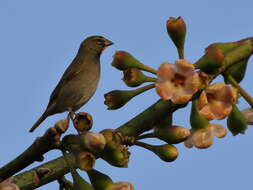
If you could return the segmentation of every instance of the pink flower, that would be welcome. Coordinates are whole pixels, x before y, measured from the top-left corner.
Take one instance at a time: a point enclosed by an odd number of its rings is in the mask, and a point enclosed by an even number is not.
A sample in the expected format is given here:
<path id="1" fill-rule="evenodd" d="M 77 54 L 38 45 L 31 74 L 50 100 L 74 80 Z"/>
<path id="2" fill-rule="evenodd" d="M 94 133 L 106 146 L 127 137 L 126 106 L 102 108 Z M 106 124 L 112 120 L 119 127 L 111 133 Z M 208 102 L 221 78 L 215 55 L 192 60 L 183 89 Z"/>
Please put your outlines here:
<path id="1" fill-rule="evenodd" d="M 190 100 L 193 94 L 198 90 L 199 84 L 200 84 L 198 75 L 194 70 L 194 66 L 190 63 L 185 60 L 181 59 L 175 62 L 175 64 L 173 64 L 166 62 L 161 65 L 157 71 L 158 81 L 156 84 L 156 90 L 158 94 L 162 99 L 169 100 L 176 104 L 181 104 L 185 103 Z"/>
<path id="2" fill-rule="evenodd" d="M 220 120 L 223 119 L 229 115 L 232 109 L 232 105 L 236 102 L 237 96 L 237 92 L 235 88 L 230 85 L 226 85 L 223 83 L 219 82 L 209 86 L 208 88 L 203 91 L 202 92 L 199 98 L 198 103 L 198 108 L 199 112 L 202 116 L 208 120 L 212 120 L 216 119 Z"/>
<path id="3" fill-rule="evenodd" d="M 194 145 L 196 148 L 203 149 L 210 147 L 213 143 L 213 140 L 215 136 L 219 138 L 222 138 L 226 136 L 227 132 L 227 131 L 222 125 L 216 124 L 209 124 L 206 128 L 200 129 L 193 129 L 191 130 L 191 134 L 188 139 L 184 142 L 184 145 L 188 148 L 192 148 Z"/>

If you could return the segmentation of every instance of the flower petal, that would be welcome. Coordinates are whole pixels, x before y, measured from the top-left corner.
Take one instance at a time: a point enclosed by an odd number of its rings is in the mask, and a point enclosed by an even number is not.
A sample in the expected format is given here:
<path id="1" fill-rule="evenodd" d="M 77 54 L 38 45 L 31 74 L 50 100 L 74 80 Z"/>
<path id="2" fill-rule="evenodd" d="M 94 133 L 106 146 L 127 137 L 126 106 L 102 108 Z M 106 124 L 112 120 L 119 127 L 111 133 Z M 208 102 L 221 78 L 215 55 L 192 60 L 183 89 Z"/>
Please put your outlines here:
<path id="1" fill-rule="evenodd" d="M 213 131 L 213 135 L 214 135 L 219 138 L 222 138 L 226 136 L 227 132 L 227 131 L 222 125 L 216 124 L 211 124 L 211 127 Z"/>
<path id="2" fill-rule="evenodd" d="M 180 59 L 176 61 L 175 64 L 175 68 L 176 72 L 180 74 L 185 76 L 193 72 L 194 71 L 194 67 L 193 64 L 183 59 Z"/>
<path id="3" fill-rule="evenodd" d="M 201 107 L 203 108 L 199 110 L 200 115 L 206 119 L 210 121 L 210 120 L 214 120 L 215 118 L 215 116 L 212 111 L 209 105 L 205 105 L 207 106 Z"/>
<path id="4" fill-rule="evenodd" d="M 156 83 L 156 91 L 159 96 L 163 99 L 167 100 L 171 99 L 171 98 L 173 94 L 174 88 L 170 82 L 171 81 L 166 81 L 168 82 L 164 82 Z"/>
<path id="5" fill-rule="evenodd" d="M 209 104 L 211 111 L 214 115 L 214 119 L 221 120 L 227 117 L 230 113 L 232 109 L 232 104 L 219 101 L 214 101 L 210 104 Z"/>
<path id="6" fill-rule="evenodd" d="M 225 85 L 221 90 L 220 94 L 219 92 L 219 97 L 218 97 L 221 101 L 231 103 L 235 103 L 235 102 L 237 98 L 237 90 L 233 87 L 230 85 Z"/>
<path id="7" fill-rule="evenodd" d="M 191 74 L 188 76 L 187 76 L 185 81 L 184 84 L 185 91 L 187 91 L 187 93 L 194 94 L 196 92 L 197 92 L 198 89 L 200 85 L 200 82 L 199 77 L 197 73 L 193 73 Z"/>
<path id="8" fill-rule="evenodd" d="M 194 147 L 192 146 L 194 145 L 191 137 L 188 138 L 188 139 L 184 141 L 184 143 L 185 147 L 190 148 Z"/>
<path id="9" fill-rule="evenodd" d="M 199 97 L 197 107 L 198 105 L 198 109 L 200 110 L 209 103 L 208 102 L 208 101 L 205 91 L 202 91 Z"/>
<path id="10" fill-rule="evenodd" d="M 185 92 L 183 88 L 177 88 L 177 91 L 174 92 L 171 98 L 172 102 L 176 104 L 181 104 L 185 103 L 191 99 L 192 95 L 193 94 L 190 94 L 186 92 Z"/>
<path id="11" fill-rule="evenodd" d="M 157 72 L 158 81 L 161 82 L 168 80 L 169 80 L 174 77 L 174 74 L 175 72 L 173 68 L 173 64 L 166 62 L 165 62 L 161 64 Z"/>
<path id="12" fill-rule="evenodd" d="M 209 127 L 208 129 L 200 130 L 196 130 L 193 135 L 192 138 L 194 145 L 196 148 L 203 149 L 210 147 L 213 143 L 213 138 L 212 129 Z"/>

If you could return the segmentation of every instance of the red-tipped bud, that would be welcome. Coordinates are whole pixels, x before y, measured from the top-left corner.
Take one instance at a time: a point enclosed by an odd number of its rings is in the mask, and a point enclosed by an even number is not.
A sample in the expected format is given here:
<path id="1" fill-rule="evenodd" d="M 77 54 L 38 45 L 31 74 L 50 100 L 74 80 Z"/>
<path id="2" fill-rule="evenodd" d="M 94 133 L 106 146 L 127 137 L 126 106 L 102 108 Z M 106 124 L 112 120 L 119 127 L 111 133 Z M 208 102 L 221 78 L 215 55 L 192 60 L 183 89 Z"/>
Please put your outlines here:
<path id="1" fill-rule="evenodd" d="M 204 72 L 209 74 L 214 72 L 223 65 L 225 64 L 224 62 L 225 56 L 223 52 L 218 48 L 211 46 L 209 46 L 206 50 L 205 55 L 198 60 L 194 65 L 195 65 L 195 68 L 199 69 Z"/>
<path id="2" fill-rule="evenodd" d="M 153 69 L 145 65 L 140 62 L 129 53 L 125 51 L 116 51 L 116 52 L 113 57 L 114 59 L 113 58 L 112 66 L 118 69 L 123 71 L 130 68 L 138 68 L 138 69 L 146 71 L 151 73 L 156 74 L 156 71 Z"/>
<path id="3" fill-rule="evenodd" d="M 61 120 L 55 123 L 54 127 L 58 133 L 62 134 L 67 131 L 67 130 L 69 127 L 69 118 L 63 120 Z"/>
<path id="4" fill-rule="evenodd" d="M 177 48 L 178 50 L 178 52 L 183 51 L 184 47 L 186 32 L 186 25 L 182 17 L 180 17 L 176 18 L 172 17 L 167 20 L 167 31 L 170 37 Z"/>
<path id="5" fill-rule="evenodd" d="M 93 124 L 93 120 L 91 115 L 85 112 L 80 112 L 75 116 L 74 121 L 74 126 L 78 132 L 80 132 L 87 131 L 91 129 Z"/>
<path id="6" fill-rule="evenodd" d="M 127 86 L 131 87 L 135 87 L 140 85 L 144 83 L 145 81 L 146 83 L 146 77 L 139 69 L 135 68 L 129 68 L 131 69 L 124 70 L 124 77 L 122 79 L 125 83 Z"/>
<path id="7" fill-rule="evenodd" d="M 105 99 L 104 104 L 108 106 L 108 110 L 118 109 L 122 107 L 123 106 L 135 96 L 135 94 L 130 91 L 126 90 L 114 90 L 110 92 L 105 94 L 104 97 Z"/>

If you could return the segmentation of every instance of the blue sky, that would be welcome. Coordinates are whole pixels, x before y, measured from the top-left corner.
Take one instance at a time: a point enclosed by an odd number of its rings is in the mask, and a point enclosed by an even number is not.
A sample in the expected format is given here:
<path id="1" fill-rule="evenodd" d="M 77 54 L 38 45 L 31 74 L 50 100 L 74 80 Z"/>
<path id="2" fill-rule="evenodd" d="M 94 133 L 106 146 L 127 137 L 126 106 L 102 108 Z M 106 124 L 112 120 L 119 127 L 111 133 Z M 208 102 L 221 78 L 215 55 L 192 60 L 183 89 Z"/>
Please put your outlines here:
<path id="1" fill-rule="evenodd" d="M 93 115 L 94 123 L 93 131 L 97 132 L 106 128 L 115 128 L 124 123 L 159 99 L 154 90 L 145 93 L 134 99 L 121 109 L 113 111 L 108 111 L 103 103 L 103 94 L 114 89 L 128 89 L 121 80 L 122 74 L 111 66 L 112 56 L 116 50 L 127 50 L 144 63 L 155 68 L 165 61 L 174 62 L 177 58 L 176 50 L 166 33 L 165 22 L 170 17 L 182 16 L 187 24 L 186 50 L 185 55 L 187 60 L 193 62 L 203 55 L 204 48 L 211 43 L 233 41 L 252 36 L 253 32 L 252 17 L 253 2 L 249 0 L 239 1 L 198 0 L 190 1 L 143 1 L 118 1 L 114 0 L 104 1 L 95 0 L 91 1 L 78 0 L 72 1 L 57 0 L 53 1 L 46 0 L 42 1 L 22 0 L 24 1 L 1 0 L 0 5 L 0 77 L 1 91 L 0 95 L 1 107 L 1 128 L 0 145 L 1 151 L 0 165 L 5 164 L 20 153 L 32 143 L 35 137 L 42 135 L 46 128 L 53 125 L 57 120 L 65 117 L 66 113 L 53 116 L 47 119 L 38 130 L 31 134 L 27 131 L 44 110 L 48 102 L 48 98 L 62 74 L 75 55 L 81 41 L 88 36 L 97 34 L 102 35 L 116 43 L 104 52 L 101 58 L 102 72 L 99 87 L 94 97 L 79 111 L 87 111 Z M 233 137 L 230 133 L 223 139 L 216 139 L 214 145 L 210 148 L 205 150 L 187 149 L 181 144 L 176 146 L 180 153 L 179 157 L 175 162 L 169 163 L 162 162 L 153 153 L 138 147 L 130 148 L 132 155 L 128 169 L 115 168 L 98 159 L 95 168 L 110 175 L 114 181 L 131 181 L 137 190 L 144 189 L 194 189 L 198 190 L 225 189 L 235 190 L 239 189 L 250 189 L 253 184 L 251 177 L 253 153 L 251 149 L 252 145 L 253 131 L 250 125 L 246 134 Z M 177 112 L 174 124 L 189 127 L 188 117 L 189 113 L 189 107 Z M 253 94 L 251 73 L 253 60 L 251 57 L 246 77 L 241 84 Z M 47 161 L 61 155 L 58 151 L 52 151 L 45 156 Z M 38 189 L 56 189 L 58 184 L 54 182 Z M 240 109 L 248 106 L 244 101 L 240 101 Z M 68 132 L 74 132 L 73 128 Z"/>

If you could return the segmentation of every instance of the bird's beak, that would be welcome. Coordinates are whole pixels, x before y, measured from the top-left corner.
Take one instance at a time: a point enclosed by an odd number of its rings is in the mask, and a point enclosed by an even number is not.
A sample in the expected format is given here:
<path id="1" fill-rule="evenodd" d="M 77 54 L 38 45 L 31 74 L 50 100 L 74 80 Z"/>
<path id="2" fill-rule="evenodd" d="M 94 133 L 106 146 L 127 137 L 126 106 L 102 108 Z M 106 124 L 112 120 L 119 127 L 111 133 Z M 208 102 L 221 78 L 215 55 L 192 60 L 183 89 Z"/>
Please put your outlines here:
<path id="1" fill-rule="evenodd" d="M 104 43 L 106 48 L 107 47 L 113 45 L 113 42 L 109 41 L 111 40 L 106 40 Z"/>

